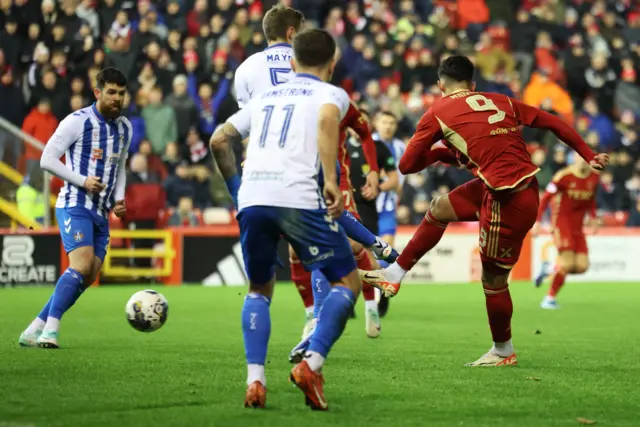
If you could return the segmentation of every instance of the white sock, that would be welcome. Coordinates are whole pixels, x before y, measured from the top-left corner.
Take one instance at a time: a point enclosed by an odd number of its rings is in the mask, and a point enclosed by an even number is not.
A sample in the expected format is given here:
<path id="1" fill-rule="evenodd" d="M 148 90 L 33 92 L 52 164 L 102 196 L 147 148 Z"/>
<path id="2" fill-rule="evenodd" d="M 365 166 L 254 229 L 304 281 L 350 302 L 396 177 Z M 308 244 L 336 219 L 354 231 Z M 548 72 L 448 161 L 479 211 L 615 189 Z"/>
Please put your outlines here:
<path id="1" fill-rule="evenodd" d="M 312 305 L 313 306 L 305 307 L 305 312 L 307 316 L 312 315 L 314 311 L 314 306 Z"/>
<path id="2" fill-rule="evenodd" d="M 46 325 L 44 327 L 43 332 L 57 332 L 59 331 L 60 319 L 54 318 L 50 316 L 47 319 Z"/>
<path id="3" fill-rule="evenodd" d="M 494 343 L 492 350 L 492 351 L 500 356 L 505 357 L 507 357 L 514 353 L 514 349 L 511 338 L 507 342 L 501 343 Z"/>
<path id="4" fill-rule="evenodd" d="M 392 282 L 396 283 L 400 283 L 403 279 L 407 271 L 402 268 L 397 262 L 390 265 L 384 270 L 386 278 Z"/>
<path id="5" fill-rule="evenodd" d="M 261 382 L 266 387 L 266 378 L 264 369 L 264 365 L 254 364 L 247 364 L 248 371 L 247 380 L 247 385 L 250 385 L 256 381 Z"/>
<path id="6" fill-rule="evenodd" d="M 317 372 L 321 369 L 324 363 L 325 358 L 317 352 L 309 351 L 305 355 L 305 360 L 309 366 L 312 371 Z"/>
<path id="7" fill-rule="evenodd" d="M 365 312 L 367 312 L 371 310 L 375 311 L 377 314 L 378 310 L 378 306 L 376 301 L 375 299 L 370 301 L 365 301 Z"/>
<path id="8" fill-rule="evenodd" d="M 45 321 L 44 321 L 38 317 L 36 317 L 27 328 L 24 332 L 26 334 L 34 334 L 38 332 L 38 331 L 42 331 L 45 325 Z"/>

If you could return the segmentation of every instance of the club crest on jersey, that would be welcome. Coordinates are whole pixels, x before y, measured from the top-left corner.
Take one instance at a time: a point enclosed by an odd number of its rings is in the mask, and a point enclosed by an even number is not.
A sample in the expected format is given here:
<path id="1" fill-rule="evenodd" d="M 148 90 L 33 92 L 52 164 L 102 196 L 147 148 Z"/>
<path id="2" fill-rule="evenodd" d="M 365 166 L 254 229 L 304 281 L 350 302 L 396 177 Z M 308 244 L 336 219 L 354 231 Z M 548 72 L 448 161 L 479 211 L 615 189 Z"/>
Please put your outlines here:
<path id="1" fill-rule="evenodd" d="M 98 160 L 103 159 L 103 150 L 99 148 L 94 148 L 93 147 L 92 152 L 91 160 L 95 161 Z"/>
<path id="2" fill-rule="evenodd" d="M 74 240 L 77 242 L 81 242 L 84 238 L 84 236 L 82 232 L 78 231 L 74 234 Z"/>

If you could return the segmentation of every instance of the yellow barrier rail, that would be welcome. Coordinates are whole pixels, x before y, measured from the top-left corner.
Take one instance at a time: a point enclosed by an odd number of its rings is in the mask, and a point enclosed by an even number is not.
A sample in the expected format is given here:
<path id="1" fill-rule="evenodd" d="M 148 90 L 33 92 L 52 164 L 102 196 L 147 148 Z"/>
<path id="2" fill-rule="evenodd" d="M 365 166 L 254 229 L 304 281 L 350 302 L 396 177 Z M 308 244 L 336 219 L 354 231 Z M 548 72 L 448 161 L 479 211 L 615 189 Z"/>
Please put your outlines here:
<path id="1" fill-rule="evenodd" d="M 106 255 L 103 266 L 103 274 L 108 276 L 129 277 L 142 276 L 165 277 L 172 275 L 173 259 L 175 256 L 173 249 L 173 235 L 170 231 L 164 230 L 135 230 L 115 229 L 110 231 L 110 238 L 129 239 L 147 239 L 162 240 L 165 248 L 161 250 L 128 248 L 124 249 L 111 249 L 111 241 Z M 163 268 L 144 268 L 134 267 L 112 266 L 112 258 L 163 258 Z"/>
<path id="2" fill-rule="evenodd" d="M 12 167 L 3 162 L 0 161 L 0 175 L 4 176 L 10 181 L 14 183 L 15 185 L 20 186 L 24 180 L 24 176 Z M 55 207 L 56 202 L 58 197 L 51 195 L 49 199 L 51 207 Z"/>
<path id="3" fill-rule="evenodd" d="M 31 227 L 35 230 L 38 230 L 42 228 L 42 225 L 26 216 L 21 213 L 18 209 L 16 204 L 12 203 L 1 197 L 0 198 L 0 211 L 6 214 L 12 221 L 12 229 L 14 230 L 18 229 L 16 223 L 28 228 Z"/>

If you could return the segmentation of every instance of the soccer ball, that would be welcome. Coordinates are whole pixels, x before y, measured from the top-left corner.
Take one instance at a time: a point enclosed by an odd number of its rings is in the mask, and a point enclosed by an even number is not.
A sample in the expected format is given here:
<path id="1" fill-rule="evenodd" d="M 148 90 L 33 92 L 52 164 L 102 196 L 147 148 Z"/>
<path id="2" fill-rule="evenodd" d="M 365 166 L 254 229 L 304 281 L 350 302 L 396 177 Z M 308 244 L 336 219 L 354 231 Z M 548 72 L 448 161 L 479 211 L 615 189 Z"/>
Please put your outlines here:
<path id="1" fill-rule="evenodd" d="M 153 290 L 142 290 L 134 294 L 127 303 L 125 308 L 127 320 L 132 327 L 139 331 L 146 332 L 152 332 L 157 330 L 163 326 L 167 319 L 168 309 L 168 303 L 165 297 L 161 294 Z"/>

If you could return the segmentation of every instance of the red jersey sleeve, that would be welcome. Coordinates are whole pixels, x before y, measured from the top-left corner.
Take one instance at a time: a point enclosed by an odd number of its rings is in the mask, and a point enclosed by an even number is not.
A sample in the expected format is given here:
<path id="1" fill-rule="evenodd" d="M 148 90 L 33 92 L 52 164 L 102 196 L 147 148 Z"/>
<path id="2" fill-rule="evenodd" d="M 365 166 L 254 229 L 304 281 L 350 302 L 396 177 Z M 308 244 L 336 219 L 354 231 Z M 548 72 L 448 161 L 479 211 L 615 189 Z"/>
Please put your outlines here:
<path id="1" fill-rule="evenodd" d="M 416 131 L 408 144 L 405 152 L 400 160 L 398 168 L 401 174 L 408 174 L 417 172 L 425 168 L 424 164 L 431 154 L 430 152 L 433 144 L 444 138 L 440 126 L 435 119 L 431 110 L 428 110 L 422 117 L 418 123 Z"/>
<path id="2" fill-rule="evenodd" d="M 348 119 L 347 126 L 353 129 L 360 138 L 365 159 L 371 170 L 375 172 L 379 172 L 375 142 L 373 141 L 368 121 L 361 113 L 357 107 L 351 102 L 347 114 Z"/>
<path id="3" fill-rule="evenodd" d="M 589 162 L 593 159 L 595 154 L 578 133 L 569 125 L 563 120 L 551 114 L 513 99 L 510 99 L 515 114 L 520 123 L 529 127 L 545 129 L 553 132 L 556 136 L 580 155 L 584 159 Z"/>

